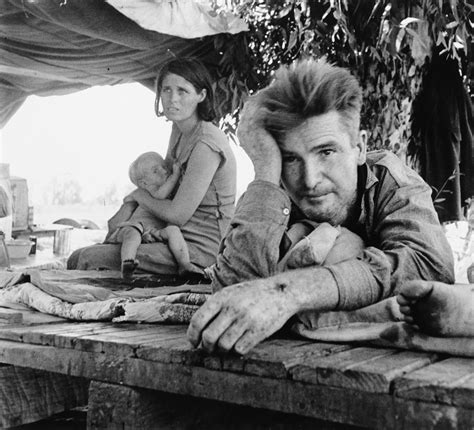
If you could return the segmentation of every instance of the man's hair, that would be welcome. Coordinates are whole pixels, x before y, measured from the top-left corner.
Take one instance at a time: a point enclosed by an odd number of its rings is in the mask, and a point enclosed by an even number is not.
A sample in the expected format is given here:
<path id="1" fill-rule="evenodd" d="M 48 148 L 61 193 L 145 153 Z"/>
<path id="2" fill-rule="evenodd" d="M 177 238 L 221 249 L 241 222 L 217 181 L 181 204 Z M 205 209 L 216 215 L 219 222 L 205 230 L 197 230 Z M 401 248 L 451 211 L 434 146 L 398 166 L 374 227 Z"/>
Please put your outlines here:
<path id="1" fill-rule="evenodd" d="M 355 145 L 360 125 L 360 114 L 362 99 L 362 90 L 356 78 L 346 69 L 329 64 L 324 58 L 319 60 L 307 59 L 297 61 L 288 66 L 283 66 L 278 69 L 271 84 L 256 95 L 256 99 L 265 110 L 262 114 L 265 127 L 279 143 L 287 132 L 302 124 L 308 118 L 333 111 L 337 111 L 341 116 L 341 120 L 351 138 L 351 143 Z"/>
<path id="2" fill-rule="evenodd" d="M 138 156 L 137 159 L 132 162 L 129 168 L 129 177 L 132 183 L 138 187 L 139 187 L 139 181 L 146 175 L 143 169 L 143 165 L 145 161 L 152 160 L 158 164 L 163 165 L 168 170 L 167 165 L 161 155 L 155 152 L 151 151 L 150 152 L 146 152 Z"/>
<path id="3" fill-rule="evenodd" d="M 202 62 L 194 58 L 174 58 L 169 60 L 161 67 L 156 80 L 156 89 L 155 112 L 158 116 L 162 116 L 162 112 L 159 111 L 159 100 L 162 87 L 163 81 L 167 75 L 172 74 L 180 76 L 192 84 L 198 93 L 205 89 L 206 91 L 206 98 L 198 104 L 197 111 L 199 119 L 206 121 L 213 121 L 217 116 L 215 111 L 214 102 L 214 92 L 211 77 L 207 69 Z"/>

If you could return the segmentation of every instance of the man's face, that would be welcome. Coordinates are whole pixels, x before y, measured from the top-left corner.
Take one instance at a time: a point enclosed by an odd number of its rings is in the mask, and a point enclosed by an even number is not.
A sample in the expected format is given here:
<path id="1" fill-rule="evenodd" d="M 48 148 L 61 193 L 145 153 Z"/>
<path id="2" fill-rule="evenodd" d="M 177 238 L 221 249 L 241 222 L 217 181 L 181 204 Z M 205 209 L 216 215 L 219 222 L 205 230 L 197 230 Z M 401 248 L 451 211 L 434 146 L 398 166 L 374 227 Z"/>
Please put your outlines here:
<path id="1" fill-rule="evenodd" d="M 290 197 L 309 219 L 319 222 L 326 221 L 334 225 L 342 224 L 348 217 L 357 197 L 357 168 L 365 162 L 365 142 L 361 139 L 355 144 L 351 144 L 351 138 L 346 128 L 343 124 L 339 113 L 335 111 L 330 112 L 310 118 L 294 129 L 287 133 L 280 145 L 282 156 L 282 182 Z"/>

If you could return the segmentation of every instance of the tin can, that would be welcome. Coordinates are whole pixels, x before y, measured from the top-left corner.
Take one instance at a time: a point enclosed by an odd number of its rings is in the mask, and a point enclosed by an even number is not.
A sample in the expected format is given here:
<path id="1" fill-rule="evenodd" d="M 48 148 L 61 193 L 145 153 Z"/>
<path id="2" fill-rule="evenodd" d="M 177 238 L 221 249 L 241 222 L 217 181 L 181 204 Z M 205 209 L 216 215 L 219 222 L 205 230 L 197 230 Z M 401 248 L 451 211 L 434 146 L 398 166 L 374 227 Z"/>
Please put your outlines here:
<path id="1" fill-rule="evenodd" d="M 72 227 L 71 229 L 57 230 L 54 235 L 53 250 L 54 254 L 65 255 L 69 254 L 70 250 L 70 243 L 71 239 Z"/>

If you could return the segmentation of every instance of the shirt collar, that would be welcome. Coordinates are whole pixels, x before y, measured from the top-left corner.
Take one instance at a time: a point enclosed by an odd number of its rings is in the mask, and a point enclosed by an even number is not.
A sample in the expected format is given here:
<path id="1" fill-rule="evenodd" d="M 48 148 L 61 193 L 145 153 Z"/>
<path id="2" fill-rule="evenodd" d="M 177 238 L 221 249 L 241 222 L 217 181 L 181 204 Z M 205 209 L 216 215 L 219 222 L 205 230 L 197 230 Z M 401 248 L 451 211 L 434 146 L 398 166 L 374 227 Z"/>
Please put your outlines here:
<path id="1" fill-rule="evenodd" d="M 373 186 L 379 181 L 375 174 L 373 172 L 369 167 L 367 163 L 364 163 L 363 165 L 359 167 L 359 174 L 360 174 L 364 175 L 366 179 L 365 183 L 364 192 L 368 190 Z"/>

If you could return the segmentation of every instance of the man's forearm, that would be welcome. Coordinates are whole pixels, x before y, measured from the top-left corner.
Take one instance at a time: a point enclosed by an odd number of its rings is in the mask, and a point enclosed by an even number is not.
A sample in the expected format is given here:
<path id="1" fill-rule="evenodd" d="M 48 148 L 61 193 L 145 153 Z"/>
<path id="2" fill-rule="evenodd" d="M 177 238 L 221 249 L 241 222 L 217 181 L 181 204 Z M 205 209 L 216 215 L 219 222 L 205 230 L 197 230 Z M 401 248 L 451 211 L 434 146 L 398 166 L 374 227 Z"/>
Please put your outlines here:
<path id="1" fill-rule="evenodd" d="M 278 186 L 262 181 L 254 181 L 249 186 L 247 191 L 239 202 L 230 228 L 219 253 L 214 274 L 213 286 L 214 290 L 247 280 L 271 276 L 276 273 L 276 269 L 279 258 L 279 249 L 281 240 L 287 226 L 290 210 L 290 200 Z"/>
<path id="2" fill-rule="evenodd" d="M 312 310 L 320 312 L 336 310 L 339 302 L 339 293 L 337 284 L 331 272 L 323 267 L 309 267 L 280 273 L 269 278 L 268 281 L 273 283 L 275 288 L 286 292 L 296 304 L 297 312 Z"/>

